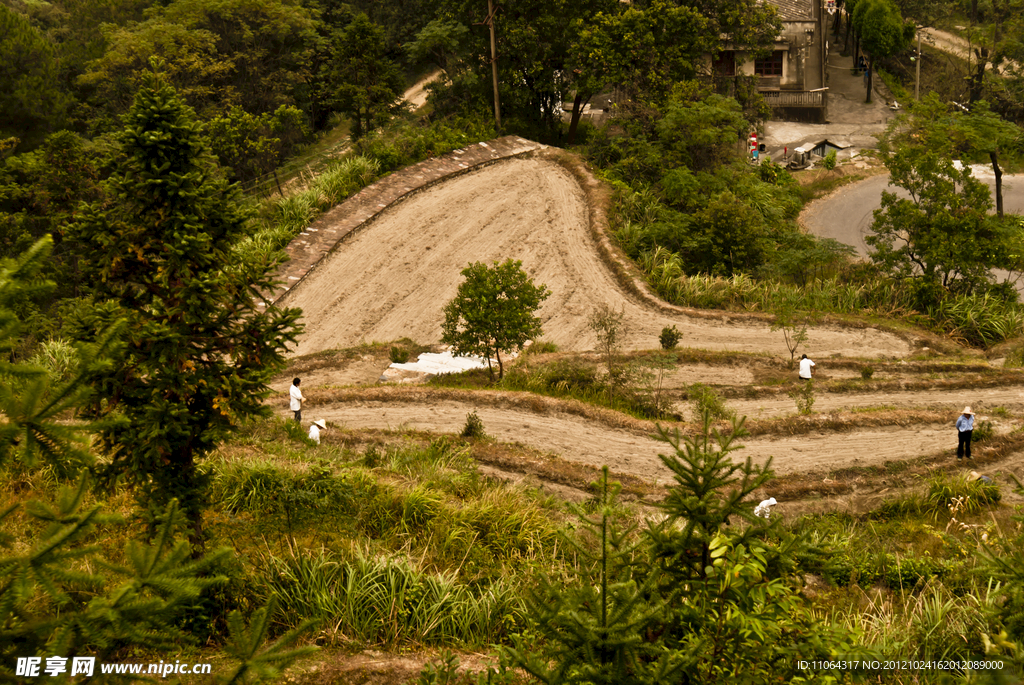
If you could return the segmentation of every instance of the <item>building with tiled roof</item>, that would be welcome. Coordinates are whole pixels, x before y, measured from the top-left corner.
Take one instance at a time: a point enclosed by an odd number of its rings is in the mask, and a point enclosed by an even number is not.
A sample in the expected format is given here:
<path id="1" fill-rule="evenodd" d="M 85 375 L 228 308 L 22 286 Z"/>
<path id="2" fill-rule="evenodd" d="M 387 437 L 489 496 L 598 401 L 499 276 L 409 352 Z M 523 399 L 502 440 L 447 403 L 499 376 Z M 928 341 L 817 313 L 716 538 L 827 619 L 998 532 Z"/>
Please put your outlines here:
<path id="1" fill-rule="evenodd" d="M 758 89 L 779 118 L 824 122 L 827 114 L 827 93 L 825 79 L 825 68 L 827 61 L 827 36 L 828 16 L 824 4 L 826 0 L 767 0 L 777 8 L 784 28 L 776 39 L 772 53 L 762 58 L 752 59 L 746 54 L 727 45 L 714 59 L 713 66 L 722 76 L 743 75 L 759 76 Z"/>

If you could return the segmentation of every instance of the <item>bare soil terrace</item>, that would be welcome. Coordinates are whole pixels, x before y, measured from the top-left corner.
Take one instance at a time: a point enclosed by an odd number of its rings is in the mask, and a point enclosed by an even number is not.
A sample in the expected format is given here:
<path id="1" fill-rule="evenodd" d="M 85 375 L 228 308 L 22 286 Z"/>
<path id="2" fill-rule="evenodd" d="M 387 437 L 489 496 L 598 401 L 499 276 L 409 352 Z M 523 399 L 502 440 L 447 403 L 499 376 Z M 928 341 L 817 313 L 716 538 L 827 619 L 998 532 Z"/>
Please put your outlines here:
<path id="1" fill-rule="evenodd" d="M 326 258 L 278 302 L 304 309 L 306 329 L 294 354 L 305 355 L 405 337 L 427 345 L 439 342 L 444 304 L 453 297 L 468 262 L 519 259 L 536 282 L 548 285 L 552 294 L 540 311 L 545 338 L 567 351 L 592 351 L 596 341 L 586 322 L 590 314 L 603 303 L 625 313 L 625 350 L 655 349 L 661 328 L 674 324 L 683 334 L 684 344 L 705 350 L 762 353 L 789 359 L 781 336 L 765 317 L 691 311 L 654 301 L 642 284 L 628 281 L 596 215 L 603 210 L 592 198 L 594 179 L 582 179 L 548 153 L 499 162 L 433 185 L 394 204 L 342 240 Z M 658 485 L 670 478 L 657 456 L 668 446 L 652 438 L 652 424 L 571 411 L 545 397 L 530 401 L 484 400 L 482 393 L 406 393 L 376 388 L 318 392 L 317 387 L 372 384 L 387 365 L 386 347 L 351 356 L 326 365 L 296 363 L 309 400 L 306 415 L 353 429 L 396 429 L 448 433 L 460 431 L 470 410 L 478 413 L 489 435 L 502 442 L 517 443 L 567 462 L 594 467 L 608 464 L 614 472 Z M 846 417 L 841 428 L 823 421 L 821 428 L 773 434 L 764 430 L 744 440 L 741 455 L 762 463 L 771 455 L 778 475 L 819 480 L 832 472 L 944 456 L 956 443 L 953 421 L 965 403 L 988 410 L 999 405 L 1015 412 L 1024 409 L 1024 386 L 1010 378 L 983 388 L 883 389 L 818 394 L 815 410 L 834 413 L 883 405 L 928 410 L 893 426 L 880 419 Z M 807 349 L 819 361 L 822 378 L 855 379 L 859 373 L 838 363 L 829 370 L 828 357 L 888 360 L 907 357 L 914 350 L 906 338 L 874 328 L 831 325 L 810 329 Z M 697 381 L 737 389 L 752 389 L 757 382 L 757 366 L 694 363 L 680 366 L 668 376 L 667 389 L 678 392 Z M 744 400 L 739 390 L 727 404 L 739 413 L 764 422 L 795 414 L 795 403 L 781 391 Z M 1000 456 L 1000 468 L 1020 469 L 1020 454 Z M 904 374 L 887 370 L 878 375 L 899 385 Z M 292 372 L 275 382 L 274 389 L 285 392 Z M 996 431 L 1005 434 L 1015 426 L 997 420 Z"/>
<path id="2" fill-rule="evenodd" d="M 469 262 L 519 259 L 536 282 L 547 285 L 552 294 L 540 310 L 545 338 L 568 350 L 593 350 L 596 340 L 586 323 L 590 314 L 603 303 L 625 313 L 626 349 L 655 348 L 662 327 L 676 325 L 690 345 L 707 349 L 786 353 L 782 338 L 765 320 L 749 317 L 701 318 L 642 302 L 627 292 L 599 255 L 597 241 L 591 230 L 586 197 L 573 175 L 554 162 L 537 156 L 507 160 L 437 184 L 388 208 L 354 234 L 350 234 L 321 264 L 280 300 L 278 304 L 303 308 L 306 330 L 294 352 L 298 355 L 406 337 L 425 343 L 439 342 L 444 304 L 453 297 L 461 279 L 460 272 Z M 911 346 L 894 334 L 873 329 L 826 326 L 811 330 L 809 343 L 818 354 L 869 357 L 899 357 L 908 354 Z"/>

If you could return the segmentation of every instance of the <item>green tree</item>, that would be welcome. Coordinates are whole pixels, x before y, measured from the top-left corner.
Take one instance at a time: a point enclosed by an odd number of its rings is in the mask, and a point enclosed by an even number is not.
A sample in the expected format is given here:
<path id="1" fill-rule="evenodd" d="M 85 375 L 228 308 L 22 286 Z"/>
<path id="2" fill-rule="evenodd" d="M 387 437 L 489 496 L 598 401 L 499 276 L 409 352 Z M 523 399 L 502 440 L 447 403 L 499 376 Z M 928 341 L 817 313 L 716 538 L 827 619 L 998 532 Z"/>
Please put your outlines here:
<path id="1" fill-rule="evenodd" d="M 536 286 L 522 268 L 521 262 L 509 259 L 502 263 L 495 262 L 490 268 L 483 263 L 472 263 L 461 272 L 465 279 L 459 286 L 456 297 L 444 307 L 445 319 L 442 328 L 442 341 L 452 346 L 457 353 L 483 356 L 488 359 L 489 370 L 493 381 L 492 357 L 498 361 L 500 380 L 503 376 L 503 363 L 500 352 L 520 351 L 527 341 L 541 336 L 541 320 L 534 314 L 550 293 L 546 286 Z"/>
<path id="2" fill-rule="evenodd" d="M 93 91 L 93 100 L 110 113 L 119 114 L 127 110 L 148 71 L 150 59 L 155 56 L 163 59 L 165 76 L 191 106 L 206 118 L 225 113 L 236 106 L 254 115 L 273 112 L 283 105 L 307 106 L 297 98 L 309 79 L 308 63 L 318 39 L 311 13 L 297 0 L 175 0 L 164 7 L 153 8 L 144 22 L 121 27 L 106 26 L 107 50 L 102 57 L 92 62 L 78 82 Z"/>
<path id="3" fill-rule="evenodd" d="M 365 14 L 359 13 L 340 34 L 336 42 L 336 67 L 335 78 L 338 84 L 336 99 L 338 110 L 349 116 L 354 123 L 353 136 L 357 138 L 373 130 L 394 107 L 401 94 L 403 83 L 401 74 L 396 64 L 388 58 L 383 29 L 371 22 Z"/>
<path id="4" fill-rule="evenodd" d="M 902 188 L 909 194 L 909 199 L 890 192 L 883 192 L 881 209 L 875 210 L 872 234 L 865 240 L 874 250 L 870 258 L 892 277 L 919 281 L 919 300 L 922 306 L 935 305 L 946 292 L 969 294 L 989 286 L 992 268 L 1015 268 L 1012 245 L 1013 238 L 1008 223 L 989 215 L 992 204 L 988 188 L 973 176 L 969 166 L 957 167 L 942 148 L 930 148 L 884 140 L 881 153 L 891 176 L 891 183 Z"/>
<path id="5" fill-rule="evenodd" d="M 997 214 L 1003 217 L 1002 171 L 999 161 L 1002 154 L 1018 155 L 1024 150 L 1024 130 L 993 112 L 986 101 L 976 102 L 966 111 L 961 107 L 943 101 L 934 93 L 929 93 L 921 101 L 910 103 L 907 110 L 889 125 L 882 143 L 890 150 L 898 148 L 908 155 L 936 153 L 966 162 L 987 160 L 992 166 L 995 177 L 996 203 Z"/>
<path id="6" fill-rule="evenodd" d="M 686 587 L 677 600 L 669 603 L 661 628 L 666 649 L 691 654 L 686 671 L 693 683 L 743 682 L 749 683 L 799 682 L 797 678 L 838 678 L 839 672 L 805 671 L 798 662 L 808 653 L 816 658 L 855 653 L 852 637 L 844 628 L 818 618 L 794 586 L 801 563 L 819 554 L 806 541 L 783 530 L 778 521 L 755 517 L 756 494 L 772 478 L 771 461 L 755 467 L 749 458 L 740 464 L 731 457 L 745 433 L 742 419 L 734 420 L 731 430 L 723 434 L 712 428 L 711 415 L 704 411 L 699 432 L 694 437 L 681 437 L 677 431 L 658 430 L 672 450 L 659 456 L 676 481 L 663 502 L 664 520 L 647 528 L 653 562 L 651 573 L 657 574 L 662 594 Z"/>
<path id="7" fill-rule="evenodd" d="M 754 516 L 755 494 L 771 480 L 770 460 L 763 468 L 731 458 L 745 432 L 742 419 L 733 422 L 732 430 L 724 435 L 712 429 L 710 414 L 703 412 L 699 434 L 688 438 L 659 429 L 672 451 L 660 457 L 676 481 L 663 502 L 664 520 L 649 524 L 638 538 L 619 526 L 606 470 L 599 487 L 595 513 L 582 519 L 580 539 L 571 541 L 580 558 L 581 576 L 565 584 L 543 579 L 530 605 L 535 631 L 543 638 L 537 646 L 514 645 L 506 659 L 546 685 L 717 683 L 839 682 L 844 675 L 836 669 L 805 669 L 800 663 L 839 656 L 861 658 L 847 629 L 819 618 L 797 590 L 801 562 L 822 555 L 804 540 L 786 532 L 777 521 Z"/>
<path id="8" fill-rule="evenodd" d="M 124 353 L 114 368 L 91 379 L 96 392 L 93 410 L 105 420 L 96 446 L 111 459 L 104 474 L 125 478 L 133 484 L 150 522 L 176 497 L 191 522 L 193 544 L 203 544 L 202 515 L 207 475 L 200 471 L 198 462 L 246 417 L 269 413 L 262 401 L 268 393 L 267 380 L 281 366 L 286 345 L 296 338 L 298 310 L 261 309 L 261 293 L 272 289 L 268 263 L 250 261 L 234 249 L 247 234 L 246 215 L 236 189 L 224 182 L 210 154 L 208 142 L 192 111 L 160 75 L 148 75 L 118 137 L 114 172 L 105 186 L 106 198 L 90 206 L 73 231 L 82 251 L 84 273 L 93 283 L 94 308 L 80 316 L 79 327 L 87 332 L 102 329 L 106 321 L 127 320 Z"/>
<path id="9" fill-rule="evenodd" d="M 915 31 L 913 22 L 904 20 L 896 6 L 889 0 L 858 0 L 853 12 L 852 23 L 865 50 L 870 57 L 867 84 L 866 101 L 871 103 L 872 81 L 877 61 L 889 58 L 907 49 L 912 41 Z"/>
<path id="10" fill-rule="evenodd" d="M 67 415 L 85 401 L 89 391 L 83 382 L 84 374 L 96 372 L 100 357 L 109 345 L 111 337 L 109 333 L 101 337 L 101 344 L 91 352 L 82 347 L 80 352 L 79 372 L 65 382 L 54 385 L 45 369 L 30 363 L 15 361 L 13 352 L 23 331 L 20 314 L 32 300 L 48 296 L 54 284 L 39 277 L 52 247 L 52 238 L 44 236 L 20 257 L 0 259 L 0 378 L 4 379 L 0 386 L 0 466 L 8 466 L 16 462 L 23 467 L 33 467 L 43 460 L 58 473 L 68 473 L 93 462 L 83 432 L 84 425 L 80 421 Z"/>
<path id="11" fill-rule="evenodd" d="M 295 107 L 281 106 L 274 112 L 254 116 L 237 107 L 233 108 L 224 116 L 211 120 L 207 126 L 212 147 L 222 166 L 231 168 L 233 179 L 245 183 L 274 172 L 284 159 L 293 153 L 298 143 L 305 138 L 302 112 Z"/>
<path id="12" fill-rule="evenodd" d="M 60 87 L 58 79 L 58 65 L 52 44 L 24 16 L 0 3 L 0 139 L 10 136 L 21 138 L 24 150 L 37 143 L 61 120 L 67 99 Z"/>
<path id="13" fill-rule="evenodd" d="M 578 536 L 565 538 L 568 547 L 577 552 L 582 574 L 567 586 L 542 576 L 538 589 L 528 599 L 529 612 L 544 640 L 545 650 L 539 651 L 517 645 L 508 651 L 512 662 L 545 685 L 655 685 L 677 681 L 678 673 L 689 665 L 684 654 L 667 650 L 660 639 L 650 639 L 649 634 L 658 631 L 669 600 L 658 594 L 656 575 L 650 575 L 646 582 L 637 582 L 634 559 L 645 554 L 635 533 L 636 526 L 620 527 L 616 496 L 621 486 L 610 479 L 606 466 L 597 485 L 598 491 L 593 511 L 576 508 Z"/>
<path id="14" fill-rule="evenodd" d="M 44 273 L 55 281 L 57 287 L 50 293 L 55 297 L 66 297 L 80 294 L 76 252 L 72 243 L 64 240 L 67 227 L 75 221 L 82 202 L 95 201 L 98 197 L 98 185 L 101 174 L 96 151 L 98 146 L 68 131 L 61 131 L 47 137 L 39 147 L 31 152 L 9 157 L 0 168 L 0 256 L 11 256 L 23 251 L 41 237 L 48 235 L 53 239 L 53 248 Z"/>

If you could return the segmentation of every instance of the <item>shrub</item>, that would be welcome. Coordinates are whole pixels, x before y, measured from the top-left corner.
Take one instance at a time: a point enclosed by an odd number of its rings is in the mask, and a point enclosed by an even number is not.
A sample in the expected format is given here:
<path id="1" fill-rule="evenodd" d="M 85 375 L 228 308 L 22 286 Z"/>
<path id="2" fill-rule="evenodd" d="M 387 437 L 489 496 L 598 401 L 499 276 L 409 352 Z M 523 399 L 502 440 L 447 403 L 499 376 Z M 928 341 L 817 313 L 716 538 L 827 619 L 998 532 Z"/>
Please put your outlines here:
<path id="1" fill-rule="evenodd" d="M 597 388 L 598 384 L 597 370 L 580 360 L 574 358 L 559 360 L 545 366 L 541 372 L 541 376 L 544 384 L 548 390 L 566 393 L 574 391 L 589 391 Z"/>
<path id="2" fill-rule="evenodd" d="M 713 420 L 728 420 L 733 418 L 734 412 L 726 407 L 724 400 L 712 387 L 699 383 L 694 383 L 688 387 L 688 396 L 693 402 L 696 415 L 700 416 L 706 412 L 710 415 Z"/>
<path id="3" fill-rule="evenodd" d="M 541 340 L 538 340 L 533 342 L 529 347 L 526 347 L 524 353 L 531 354 L 541 354 L 557 352 L 559 348 L 555 343 Z"/>
<path id="4" fill-rule="evenodd" d="M 873 376 L 874 372 L 874 367 L 866 366 L 861 369 L 861 375 L 862 379 L 866 380 L 870 380 Z"/>
<path id="5" fill-rule="evenodd" d="M 798 411 L 802 415 L 810 415 L 813 411 L 813 406 L 815 402 L 814 391 L 814 384 L 813 380 L 808 380 L 804 381 L 800 381 L 800 385 L 795 389 L 789 392 L 789 396 L 795 400 Z"/>
<path id="6" fill-rule="evenodd" d="M 660 344 L 663 349 L 667 350 L 675 348 L 678 344 L 681 338 L 681 334 L 674 325 L 670 327 L 664 327 L 659 337 Z"/>
<path id="7" fill-rule="evenodd" d="M 475 410 L 467 414 L 466 422 L 461 434 L 463 437 L 470 438 L 484 437 L 485 435 L 483 423 Z"/>
<path id="8" fill-rule="evenodd" d="M 38 352 L 29 360 L 30 364 L 41 366 L 46 369 L 51 379 L 56 382 L 68 381 L 77 370 L 79 365 L 78 354 L 70 342 L 62 339 L 53 339 L 42 343 Z"/>
<path id="9" fill-rule="evenodd" d="M 834 171 L 837 165 L 837 154 L 836 150 L 831 150 L 824 158 L 822 164 L 824 169 L 830 172 Z"/>
<path id="10" fill-rule="evenodd" d="M 972 432 L 972 442 L 978 442 L 990 439 L 995 435 L 993 424 L 989 421 L 979 420 Z"/>
<path id="11" fill-rule="evenodd" d="M 403 364 L 407 362 L 410 356 L 408 351 L 402 347 L 392 346 L 389 352 L 389 358 L 392 363 Z"/>

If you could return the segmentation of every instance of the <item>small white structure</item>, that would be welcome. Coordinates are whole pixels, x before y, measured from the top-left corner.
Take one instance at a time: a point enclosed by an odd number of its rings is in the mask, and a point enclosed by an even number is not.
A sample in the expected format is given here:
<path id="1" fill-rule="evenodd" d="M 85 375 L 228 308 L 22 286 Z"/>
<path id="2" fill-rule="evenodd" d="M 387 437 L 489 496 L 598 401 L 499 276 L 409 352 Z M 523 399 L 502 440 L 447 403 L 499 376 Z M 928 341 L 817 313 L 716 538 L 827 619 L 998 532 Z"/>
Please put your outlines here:
<path id="1" fill-rule="evenodd" d="M 440 353 L 422 353 L 415 362 L 401 363 L 392 363 L 382 375 L 378 382 L 397 382 L 401 383 L 420 382 L 431 376 L 461 372 L 474 369 L 488 368 L 488 362 L 486 358 L 475 356 L 454 356 L 450 350 Z M 514 359 L 516 355 L 510 353 L 506 360 Z M 493 366 L 497 366 L 497 361 L 492 361 Z"/>

